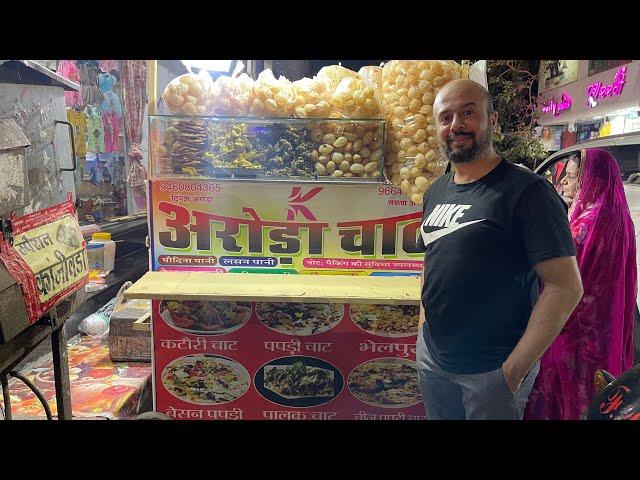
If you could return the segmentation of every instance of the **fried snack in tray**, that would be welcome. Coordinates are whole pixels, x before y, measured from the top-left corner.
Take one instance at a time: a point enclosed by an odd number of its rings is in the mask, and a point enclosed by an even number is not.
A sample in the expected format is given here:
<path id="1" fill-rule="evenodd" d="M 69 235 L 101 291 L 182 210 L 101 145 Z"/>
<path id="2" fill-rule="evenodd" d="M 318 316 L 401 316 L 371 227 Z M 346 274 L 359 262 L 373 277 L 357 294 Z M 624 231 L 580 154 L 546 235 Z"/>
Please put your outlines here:
<path id="1" fill-rule="evenodd" d="M 294 116 L 301 118 L 307 118 L 312 117 L 321 118 L 325 118 L 329 117 L 332 111 L 331 98 L 331 93 L 326 82 L 317 78 L 311 79 L 306 77 L 292 83 L 292 87 L 294 95 Z"/>
<path id="2" fill-rule="evenodd" d="M 171 81 L 163 91 L 162 98 L 167 107 L 172 114 L 201 115 L 208 115 L 213 113 L 213 93 L 212 91 L 213 83 L 209 75 L 188 73 L 180 76 Z"/>
<path id="3" fill-rule="evenodd" d="M 254 82 L 248 75 L 243 74 L 238 77 L 220 76 L 212 86 L 213 105 L 215 114 L 219 116 L 247 116 L 254 97 Z"/>
<path id="4" fill-rule="evenodd" d="M 204 154 L 204 159 L 208 168 L 256 169 L 262 168 L 264 160 L 264 152 L 260 149 L 256 149 L 249 136 L 249 129 L 247 123 L 225 122 L 210 121 L 207 126 L 206 133 L 208 149 Z"/>
<path id="5" fill-rule="evenodd" d="M 256 144 L 258 151 L 262 152 L 264 157 L 263 164 L 266 174 L 276 176 L 311 177 L 315 175 L 314 165 L 312 157 L 312 152 L 316 146 L 310 137 L 310 133 L 306 127 L 301 125 L 292 125 L 281 123 L 274 123 L 266 129 L 256 129 Z"/>
<path id="6" fill-rule="evenodd" d="M 321 68 L 316 77 L 324 82 L 328 85 L 330 93 L 332 94 L 340 83 L 345 78 L 353 78 L 358 79 L 359 77 L 357 73 L 344 67 L 337 65 L 329 65 Z"/>
<path id="7" fill-rule="evenodd" d="M 266 69 L 260 73 L 254 84 L 253 93 L 249 109 L 249 113 L 254 116 L 275 117 L 288 117 L 292 116 L 295 106 L 295 95 L 290 81 L 283 76 L 276 79 L 270 69 Z"/>
<path id="8" fill-rule="evenodd" d="M 195 118 L 188 120 L 184 120 L 172 121 L 167 129 L 163 132 L 163 148 L 156 148 L 156 154 L 162 154 L 161 159 L 168 160 L 168 166 L 162 166 L 161 170 L 179 174 L 202 175 L 206 166 L 203 160 L 203 155 L 206 148 L 207 135 L 206 134 L 206 121 Z"/>
<path id="9" fill-rule="evenodd" d="M 382 114 L 387 123 L 385 149 L 385 173 L 394 185 L 399 186 L 416 204 L 421 205 L 424 193 L 438 177 L 444 173 L 446 161 L 439 151 L 433 117 L 433 103 L 440 88 L 447 83 L 461 77 L 461 66 L 453 61 L 419 60 L 394 60 L 384 65 L 382 73 Z"/>
<path id="10" fill-rule="evenodd" d="M 383 147 L 382 128 L 379 122 L 365 122 L 331 121 L 327 120 L 309 123 L 312 141 L 316 144 L 311 154 L 318 176 L 373 178 L 380 178 L 383 154 Z"/>

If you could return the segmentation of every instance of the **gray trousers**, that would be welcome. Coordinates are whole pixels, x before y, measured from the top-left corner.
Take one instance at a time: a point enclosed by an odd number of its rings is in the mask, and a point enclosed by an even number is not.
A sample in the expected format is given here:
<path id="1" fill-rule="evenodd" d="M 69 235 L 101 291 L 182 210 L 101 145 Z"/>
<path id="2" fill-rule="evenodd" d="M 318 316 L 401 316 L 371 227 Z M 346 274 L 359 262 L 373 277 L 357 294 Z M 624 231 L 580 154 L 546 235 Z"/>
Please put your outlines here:
<path id="1" fill-rule="evenodd" d="M 458 374 L 446 372 L 436 365 L 426 346 L 422 331 L 418 333 L 416 356 L 420 384 L 427 420 L 521 420 L 527 401 L 540 368 L 540 361 L 536 362 L 523 381 L 516 393 L 512 393 L 505 379 L 502 368 L 492 371 L 475 374 Z"/>

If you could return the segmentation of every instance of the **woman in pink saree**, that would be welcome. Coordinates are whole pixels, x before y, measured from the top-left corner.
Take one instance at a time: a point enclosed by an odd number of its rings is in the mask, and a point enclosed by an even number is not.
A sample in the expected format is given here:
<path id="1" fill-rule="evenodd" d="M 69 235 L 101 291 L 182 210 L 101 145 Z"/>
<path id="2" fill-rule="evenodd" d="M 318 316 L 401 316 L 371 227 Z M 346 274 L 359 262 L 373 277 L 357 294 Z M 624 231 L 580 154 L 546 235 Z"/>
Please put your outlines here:
<path id="1" fill-rule="evenodd" d="M 578 420 L 587 409 L 594 395 L 594 372 L 602 368 L 615 376 L 632 367 L 634 354 L 633 335 L 634 312 L 637 290 L 636 250 L 634 227 L 624 192 L 620 170 L 614 157 L 607 150 L 589 148 L 583 156 L 578 169 L 577 158 L 570 159 L 567 166 L 567 177 L 563 184 L 563 195 L 571 204 L 569 213 L 571 230 L 576 246 L 578 265 L 582 276 L 584 295 L 560 334 L 542 358 L 541 369 L 529 399 L 524 419 Z"/>

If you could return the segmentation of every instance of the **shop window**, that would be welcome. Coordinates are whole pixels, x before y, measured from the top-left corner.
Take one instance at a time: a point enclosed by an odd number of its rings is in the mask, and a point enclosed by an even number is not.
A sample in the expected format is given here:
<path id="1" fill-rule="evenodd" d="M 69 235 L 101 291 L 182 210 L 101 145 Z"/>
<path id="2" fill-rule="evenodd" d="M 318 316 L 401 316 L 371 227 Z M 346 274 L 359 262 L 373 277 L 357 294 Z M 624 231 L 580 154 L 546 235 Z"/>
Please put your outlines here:
<path id="1" fill-rule="evenodd" d="M 591 76 L 620 66 L 631 62 L 633 60 L 589 60 L 588 75 Z"/>
<path id="2" fill-rule="evenodd" d="M 109 222 L 128 214 L 127 203 L 127 178 L 124 117 L 123 88 L 121 80 L 121 60 L 60 60 L 58 66 L 59 73 L 79 83 L 82 88 L 81 93 L 70 93 L 65 96 L 67 108 L 67 119 L 74 125 L 77 162 L 78 167 L 75 173 L 75 191 L 80 204 L 78 211 L 80 225 Z"/>

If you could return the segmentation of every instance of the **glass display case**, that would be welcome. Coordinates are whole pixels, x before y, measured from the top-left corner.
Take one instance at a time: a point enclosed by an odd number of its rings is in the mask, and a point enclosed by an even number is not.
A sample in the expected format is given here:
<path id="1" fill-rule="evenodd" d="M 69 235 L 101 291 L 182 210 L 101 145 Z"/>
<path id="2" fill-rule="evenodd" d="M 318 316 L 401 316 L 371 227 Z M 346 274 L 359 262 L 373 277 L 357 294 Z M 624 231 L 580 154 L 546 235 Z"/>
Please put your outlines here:
<path id="1" fill-rule="evenodd" d="M 264 180 L 280 179 L 379 182 L 383 181 L 385 122 L 379 119 L 314 119 L 157 115 L 149 117 L 150 144 L 150 177 L 224 178 L 229 180 L 234 178 Z"/>

